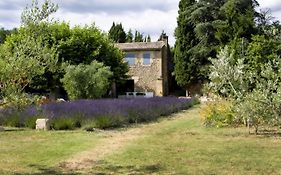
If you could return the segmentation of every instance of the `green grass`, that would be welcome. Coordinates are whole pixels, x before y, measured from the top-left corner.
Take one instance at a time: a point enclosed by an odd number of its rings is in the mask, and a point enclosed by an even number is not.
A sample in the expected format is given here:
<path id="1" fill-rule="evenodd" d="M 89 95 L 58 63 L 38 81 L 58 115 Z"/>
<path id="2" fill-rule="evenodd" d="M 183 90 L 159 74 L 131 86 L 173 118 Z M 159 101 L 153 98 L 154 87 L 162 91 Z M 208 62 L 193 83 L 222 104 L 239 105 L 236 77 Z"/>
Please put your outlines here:
<path id="1" fill-rule="evenodd" d="M 177 119 L 163 121 L 160 123 L 150 127 L 147 136 L 133 143 L 121 152 L 114 154 L 93 167 L 92 173 L 135 174 L 227 174 L 281 174 L 281 137 L 269 137 L 248 135 L 246 129 L 225 129 L 205 128 L 200 125 L 199 108 L 187 112 L 181 113 Z"/>
<path id="2" fill-rule="evenodd" d="M 123 129 L 116 131 L 112 131 L 88 133 L 83 131 L 52 132 L 39 132 L 30 130 L 24 131 L 20 131 L 0 132 L 0 174 L 16 174 L 20 175 L 37 174 L 41 175 L 54 174 L 155 174 L 173 174 L 177 175 L 194 174 L 242 174 L 266 174 L 281 174 L 281 136 L 275 135 L 249 135 L 246 128 L 223 128 L 219 129 L 202 127 L 199 114 L 201 108 L 195 107 L 193 109 L 176 114 L 172 118 L 164 119 L 158 122 L 149 124 L 135 126 L 127 130 Z M 92 162 L 91 166 L 79 171 L 59 168 L 59 164 L 67 160 L 76 159 L 86 154 L 80 154 L 85 151 L 92 151 L 98 153 L 103 152 L 106 148 L 107 155 L 99 160 L 93 159 L 93 161 L 89 160 L 86 163 Z M 133 139 L 129 139 L 137 133 L 139 135 Z M 111 146 L 114 142 L 117 146 Z M 124 140 L 119 142 L 120 137 Z M 92 158 L 86 156 L 88 160 Z"/>
<path id="3" fill-rule="evenodd" d="M 32 174 L 41 172 L 44 170 L 48 170 L 57 165 L 61 161 L 83 150 L 91 148 L 95 146 L 98 142 L 100 138 L 98 135 L 84 132 L 80 131 L 72 132 L 69 131 L 65 132 L 62 131 L 58 132 L 54 132 L 52 131 L 48 132 L 29 130 L 23 131 L 11 130 L 13 131 L 0 132 L 0 174 Z"/>

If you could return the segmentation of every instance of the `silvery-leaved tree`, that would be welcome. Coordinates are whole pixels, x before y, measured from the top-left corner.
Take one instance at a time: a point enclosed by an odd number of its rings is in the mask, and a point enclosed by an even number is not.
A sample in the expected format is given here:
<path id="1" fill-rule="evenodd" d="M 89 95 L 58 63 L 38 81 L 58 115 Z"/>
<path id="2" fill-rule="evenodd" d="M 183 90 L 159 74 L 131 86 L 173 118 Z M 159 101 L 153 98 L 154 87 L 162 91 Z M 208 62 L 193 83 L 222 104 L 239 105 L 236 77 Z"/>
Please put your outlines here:
<path id="1" fill-rule="evenodd" d="M 66 69 L 66 74 L 65 74 L 63 79 L 62 80 L 64 87 L 67 92 L 69 97 L 71 100 L 84 99 L 93 99 L 100 98 L 106 93 L 108 88 L 110 85 L 110 80 L 109 80 L 113 75 L 113 74 L 108 66 L 104 66 L 104 64 L 96 61 L 93 61 L 90 65 L 80 64 L 76 66 L 72 65 L 68 66 Z"/>
<path id="2" fill-rule="evenodd" d="M 240 98 L 246 93 L 248 89 L 248 85 L 244 82 L 246 71 L 246 66 L 244 63 L 244 58 L 235 58 L 234 50 L 232 50 L 227 46 L 225 46 L 219 53 L 216 58 L 210 58 L 210 62 L 212 63 L 210 67 L 210 72 L 211 72 L 209 76 L 210 82 L 206 87 L 214 93 L 224 97 Z"/>
<path id="3" fill-rule="evenodd" d="M 53 3 L 49 0 L 45 0 L 45 2 L 40 6 L 38 2 L 38 0 L 33 0 L 31 6 L 27 6 L 21 15 L 21 24 L 24 26 L 37 25 L 42 22 L 50 22 L 50 15 L 54 13 L 58 10 L 58 5 Z"/>
<path id="4" fill-rule="evenodd" d="M 281 124 L 281 83 L 280 79 L 281 75 L 281 66 L 280 57 L 276 56 L 276 60 L 272 62 L 269 62 L 261 66 L 261 71 L 259 76 L 254 76 L 256 77 L 255 87 L 244 96 L 242 100 L 239 101 L 236 106 L 235 109 L 238 115 L 248 120 L 254 127 L 257 134 L 260 125 L 277 126 Z"/>
<path id="5" fill-rule="evenodd" d="M 32 81 L 36 77 L 41 76 L 47 71 L 55 71 L 57 64 L 57 55 L 55 49 L 50 48 L 45 45 L 42 39 L 38 34 L 34 27 L 42 21 L 48 18 L 48 16 L 56 10 L 57 6 L 46 0 L 42 7 L 39 7 L 37 1 L 33 1 L 31 8 L 26 8 L 22 15 L 22 27 L 18 30 L 18 34 L 16 34 L 9 36 L 4 44 L 0 46 L 0 68 L 1 66 L 0 75 L 0 98 L 2 98 L 8 103 L 16 107 L 20 107 L 31 102 L 32 102 L 32 98 L 28 97 L 24 90 Z M 27 28 L 34 29 L 27 32 L 21 32 L 23 28 Z"/>

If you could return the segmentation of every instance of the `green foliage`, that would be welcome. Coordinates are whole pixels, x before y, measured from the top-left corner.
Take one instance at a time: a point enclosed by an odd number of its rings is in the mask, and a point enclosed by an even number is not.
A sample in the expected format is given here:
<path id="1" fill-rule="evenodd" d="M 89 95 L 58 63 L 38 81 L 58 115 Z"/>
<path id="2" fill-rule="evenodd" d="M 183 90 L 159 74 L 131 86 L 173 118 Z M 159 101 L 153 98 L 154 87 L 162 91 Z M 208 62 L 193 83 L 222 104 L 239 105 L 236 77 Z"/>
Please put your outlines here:
<path id="1" fill-rule="evenodd" d="M 64 85 L 64 87 L 68 94 L 70 99 L 74 100 L 77 99 L 82 99 L 101 98 L 106 92 L 110 84 L 109 78 L 110 79 L 112 75 L 112 73 L 109 67 L 105 67 L 103 63 L 98 63 L 97 61 L 93 61 L 90 65 L 85 65 L 81 64 L 77 66 L 73 66 L 73 65 L 67 67 L 66 69 L 66 73 L 62 81 Z"/>
<path id="2" fill-rule="evenodd" d="M 114 42 L 119 43 L 125 43 L 126 41 L 126 37 L 127 37 L 122 25 L 122 23 L 118 24 L 115 24 L 113 21 L 113 24 L 109 31 L 109 35 L 108 33 L 110 40 L 111 38 Z"/>
<path id="3" fill-rule="evenodd" d="M 217 101 L 211 101 L 204 105 L 202 109 L 201 114 L 203 121 L 204 125 L 207 126 L 216 127 L 221 128 L 219 127 L 233 126 L 240 122 L 236 121 L 234 110 L 233 112 L 233 103 L 231 100 L 217 99 L 215 100 Z"/>
<path id="4" fill-rule="evenodd" d="M 198 1 L 192 0 L 181 0 L 179 6 L 179 15 L 177 20 L 178 26 L 175 32 L 176 39 L 175 50 L 175 60 L 174 58 L 175 68 L 174 72 L 176 80 L 179 85 L 188 89 L 195 84 L 201 83 L 208 79 L 208 73 L 209 75 L 208 67 L 210 63 L 207 57 L 215 57 L 217 50 L 237 38 L 243 37 L 250 40 L 251 35 L 255 33 L 255 28 L 254 17 L 256 3 L 251 0 L 230 0 L 216 1 L 202 0 Z"/>
<path id="5" fill-rule="evenodd" d="M 37 0 L 34 0 L 31 6 L 27 6 L 22 15 L 22 25 L 17 32 L 7 38 L 5 44 L 0 46 L 0 79 L 1 85 L 0 94 L 0 98 L 11 99 L 20 99 L 20 97 L 25 96 L 24 92 L 54 93 L 62 89 L 62 84 L 60 81 L 65 73 L 65 65 L 70 64 L 77 65 L 82 63 L 89 64 L 95 60 L 102 62 L 113 72 L 110 81 L 120 82 L 127 78 L 128 66 L 123 60 L 123 53 L 115 47 L 107 37 L 107 36 L 94 26 L 77 27 L 71 28 L 68 23 L 52 22 L 48 17 L 57 11 L 58 6 L 48 0 L 46 0 L 40 6 Z"/>
<path id="6" fill-rule="evenodd" d="M 132 43 L 133 41 L 133 37 L 134 37 L 131 29 L 130 29 L 127 34 L 126 38 L 126 42 Z"/>
<path id="7" fill-rule="evenodd" d="M 52 120 L 51 123 L 51 128 L 55 130 L 74 130 L 74 129 L 82 127 L 81 126 L 81 120 L 80 122 L 79 118 L 75 117 L 67 117 L 63 118 L 57 118 Z"/>
<path id="8" fill-rule="evenodd" d="M 39 118 L 37 117 L 30 117 L 26 118 L 26 120 L 24 122 L 24 126 L 31 129 L 35 129 L 36 127 L 36 120 Z"/>
<path id="9" fill-rule="evenodd" d="M 228 97 L 241 98 L 248 90 L 248 85 L 245 79 L 246 71 L 247 73 L 246 68 L 244 64 L 244 59 L 242 58 L 235 59 L 235 54 L 233 50 L 227 46 L 225 48 L 221 50 L 219 54 L 217 55 L 217 59 L 210 59 L 210 60 L 212 64 L 210 67 L 210 72 L 211 72 L 209 76 L 210 82 L 208 85 L 209 90 L 214 93 L 224 97 Z"/>
<path id="10" fill-rule="evenodd" d="M 248 93 L 237 107 L 236 110 L 239 116 L 243 117 L 244 120 L 250 122 L 249 124 L 255 126 L 255 132 L 258 132 L 259 125 L 277 126 L 281 124 L 281 118 L 279 114 L 281 113 L 281 82 L 279 77 L 281 76 L 281 69 L 280 67 L 281 65 L 279 61 L 278 62 L 268 63 L 261 67 L 261 76 L 257 79 L 255 89 L 251 92 Z M 280 58 L 278 56 L 278 61 Z"/>
<path id="11" fill-rule="evenodd" d="M 120 127 L 124 122 L 122 122 L 122 117 L 118 118 L 120 117 L 112 116 L 114 117 L 106 116 L 98 116 L 100 117 L 96 117 L 93 122 L 94 124 L 94 128 L 105 129 Z"/>
<path id="12" fill-rule="evenodd" d="M 61 35 L 54 35 L 54 37 L 58 37 L 54 41 L 54 43 L 58 43 L 57 48 L 60 60 L 66 61 L 71 64 L 76 65 L 81 64 L 89 64 L 95 60 L 102 63 L 106 66 L 110 67 L 110 69 L 113 73 L 112 80 L 119 82 L 127 78 L 128 66 L 123 60 L 123 55 L 121 51 L 114 47 L 110 40 L 98 29 L 94 25 L 90 26 L 81 27 L 77 26 L 72 29 L 66 24 L 54 24 L 54 29 L 53 33 L 57 33 L 56 30 L 60 31 Z"/>
<path id="13" fill-rule="evenodd" d="M 143 34 L 136 30 L 135 33 L 134 38 L 134 42 L 144 42 L 144 38 Z"/>
<path id="14" fill-rule="evenodd" d="M 18 107 L 23 105 L 32 103 L 35 100 L 33 100 L 25 94 L 26 88 L 31 87 L 33 82 L 37 77 L 41 77 L 47 72 L 55 73 L 58 68 L 56 49 L 48 47 L 48 45 L 44 42 L 44 38 L 40 34 L 43 30 L 39 27 L 43 20 L 47 19 L 50 14 L 56 11 L 55 5 L 46 0 L 40 9 L 37 1 L 33 1 L 31 8 L 27 7 L 22 14 L 22 27 L 15 33 L 9 36 L 1 47 L 0 58 L 0 64 L 1 68 L 0 73 L 1 91 L 0 97 L 4 98 L 5 101 Z"/>
<path id="15" fill-rule="evenodd" d="M 11 30 L 7 30 L 3 28 L 0 28 L 0 44 L 3 44 L 8 36 L 14 33 L 16 33 L 17 29 L 15 29 L 15 28 Z"/>
<path id="16" fill-rule="evenodd" d="M 36 38 L 26 35 L 17 35 L 17 36 L 13 34 L 5 43 L 2 47 L 0 55 L 0 64 L 1 68 L 0 73 L 0 81 L 2 85 L 0 88 L 1 90 L 1 96 L 10 102 L 14 102 L 17 103 L 17 100 L 22 100 L 29 101 L 28 100 L 25 94 L 23 94 L 26 87 L 30 85 L 35 77 L 43 75 L 46 71 L 52 72 L 55 68 L 57 61 L 55 50 L 45 47 L 40 37 Z M 19 37 L 18 42 L 14 42 L 13 39 Z"/>
<path id="17" fill-rule="evenodd" d="M 4 125 L 6 126 L 13 127 L 22 127 L 23 125 L 20 119 L 20 117 L 19 112 L 16 112 L 11 115 L 6 117 L 5 117 L 4 121 Z"/>
<path id="18" fill-rule="evenodd" d="M 250 126 L 254 126 L 256 134 L 261 126 L 268 126 L 272 127 L 280 125 L 281 121 L 280 115 L 281 111 L 281 100 L 280 96 L 281 92 L 281 82 L 280 78 L 281 74 L 281 68 L 280 58 L 281 54 L 280 49 L 280 44 L 277 38 L 267 38 L 267 36 L 256 35 L 252 37 L 252 42 L 248 44 L 245 53 L 239 54 L 239 50 L 235 47 L 236 50 L 230 49 L 226 46 L 220 53 L 217 60 L 211 59 L 212 64 L 210 78 L 211 81 L 208 86 L 214 94 L 224 97 L 232 97 L 235 101 L 233 109 L 234 109 L 236 118 L 239 118 L 240 122 L 242 121 Z"/>
<path id="19" fill-rule="evenodd" d="M 281 56 L 281 46 L 280 41 L 278 37 L 272 37 L 264 35 L 256 35 L 252 37 L 252 41 L 249 45 L 247 49 L 246 55 L 248 60 L 247 61 L 252 70 L 257 71 L 258 74 L 261 70 L 261 67 L 265 64 L 269 62 L 275 62 L 273 61 L 280 59 L 275 57 L 277 56 Z"/>
<path id="20" fill-rule="evenodd" d="M 38 1 L 39 0 L 32 0 L 32 3 L 30 7 L 28 6 L 26 7 L 21 16 L 21 24 L 25 26 L 37 25 L 43 21 L 48 22 L 49 16 L 54 13 L 58 10 L 58 5 L 57 5 L 53 3 L 49 0 L 45 0 L 43 4 L 40 7 Z"/>

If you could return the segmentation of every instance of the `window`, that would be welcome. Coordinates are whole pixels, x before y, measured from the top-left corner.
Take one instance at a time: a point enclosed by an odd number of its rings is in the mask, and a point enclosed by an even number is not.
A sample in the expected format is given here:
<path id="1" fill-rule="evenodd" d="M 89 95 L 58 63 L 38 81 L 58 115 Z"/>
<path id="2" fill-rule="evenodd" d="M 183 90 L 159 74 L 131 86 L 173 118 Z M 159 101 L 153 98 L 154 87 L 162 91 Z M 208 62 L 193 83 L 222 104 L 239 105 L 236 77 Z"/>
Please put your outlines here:
<path id="1" fill-rule="evenodd" d="M 135 64 L 135 55 L 131 53 L 127 53 L 125 57 L 126 62 L 130 65 L 128 66 L 131 66 Z"/>
<path id="2" fill-rule="evenodd" d="M 151 64 L 150 53 L 144 53 L 143 56 L 143 65 L 150 65 Z"/>

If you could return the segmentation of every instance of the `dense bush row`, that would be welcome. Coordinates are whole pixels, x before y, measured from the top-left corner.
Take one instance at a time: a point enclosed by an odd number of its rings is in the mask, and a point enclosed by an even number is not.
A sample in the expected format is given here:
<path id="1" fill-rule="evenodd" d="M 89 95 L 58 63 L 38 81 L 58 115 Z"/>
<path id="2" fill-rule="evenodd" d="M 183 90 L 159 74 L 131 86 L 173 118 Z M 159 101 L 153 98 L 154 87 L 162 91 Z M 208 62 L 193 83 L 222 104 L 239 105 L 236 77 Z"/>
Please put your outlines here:
<path id="1" fill-rule="evenodd" d="M 26 127 L 35 128 L 35 122 L 37 118 L 47 118 L 51 120 L 51 127 L 56 130 L 73 129 L 82 127 L 86 129 L 99 128 L 104 129 L 114 127 L 119 127 L 133 123 L 146 122 L 154 120 L 162 116 L 165 116 L 188 108 L 193 105 L 194 101 L 190 99 L 179 99 L 175 97 L 163 97 L 165 98 L 155 97 L 156 98 L 142 99 L 112 99 L 90 100 L 81 100 L 62 103 L 56 103 L 39 106 L 31 106 L 20 111 L 12 108 L 0 110 L 0 125 L 3 125 L 17 127 Z"/>

